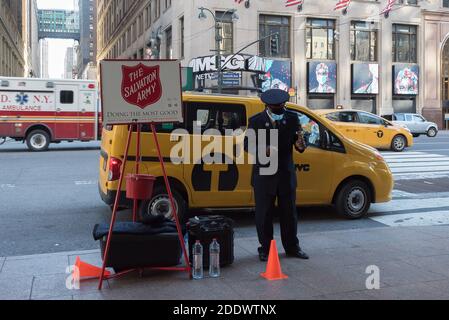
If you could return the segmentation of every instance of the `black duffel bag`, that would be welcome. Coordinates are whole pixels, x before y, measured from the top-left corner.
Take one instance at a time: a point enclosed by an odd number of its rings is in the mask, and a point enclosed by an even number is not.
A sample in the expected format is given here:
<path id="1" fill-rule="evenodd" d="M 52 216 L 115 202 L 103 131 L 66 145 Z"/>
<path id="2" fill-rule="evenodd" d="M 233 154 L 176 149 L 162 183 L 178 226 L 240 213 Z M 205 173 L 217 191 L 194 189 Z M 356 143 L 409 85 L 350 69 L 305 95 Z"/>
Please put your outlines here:
<path id="1" fill-rule="evenodd" d="M 175 223 L 168 221 L 164 221 L 154 225 L 145 225 L 141 223 L 125 222 L 119 222 L 115 223 L 109 251 L 109 258 L 106 266 L 112 268 L 117 272 L 136 268 L 155 267 L 167 267 L 179 265 L 182 251 Z M 93 236 L 96 241 L 100 239 L 101 254 L 103 258 L 104 255 L 109 228 L 109 224 L 99 224 L 94 227 Z"/>
<path id="2" fill-rule="evenodd" d="M 232 264 L 234 261 L 234 221 L 231 219 L 223 216 L 215 215 L 213 216 L 201 216 L 190 219 L 187 224 L 189 239 L 189 257 L 191 264 L 193 260 L 193 247 L 197 240 L 199 240 L 203 247 L 203 268 L 209 268 L 209 246 L 215 238 L 220 245 L 220 265 L 223 267 Z"/>

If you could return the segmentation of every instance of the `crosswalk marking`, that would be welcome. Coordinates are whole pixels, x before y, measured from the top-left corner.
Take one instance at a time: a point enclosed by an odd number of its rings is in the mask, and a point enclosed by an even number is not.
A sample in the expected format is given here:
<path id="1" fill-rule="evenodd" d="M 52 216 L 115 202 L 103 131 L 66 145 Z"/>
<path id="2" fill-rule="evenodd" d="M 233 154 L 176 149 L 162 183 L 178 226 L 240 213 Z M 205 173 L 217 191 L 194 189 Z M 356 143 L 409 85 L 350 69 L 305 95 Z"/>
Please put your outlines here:
<path id="1" fill-rule="evenodd" d="M 403 211 L 421 209 L 432 209 L 445 207 L 449 207 L 449 198 L 445 197 L 436 197 L 438 198 L 420 199 L 396 199 L 390 202 L 386 203 L 373 204 L 370 210 L 370 214 L 375 214 L 394 213 L 399 211 Z"/>
<path id="2" fill-rule="evenodd" d="M 440 197 L 432 197 L 424 199 L 395 199 L 388 203 L 373 204 L 370 210 L 368 217 L 369 219 L 385 225 L 393 227 L 416 226 L 449 225 L 449 198 L 445 197 L 444 198 L 442 193 Z M 396 191 L 396 195 L 400 195 L 401 192 Z M 410 194 L 405 193 L 405 197 Z"/>
<path id="3" fill-rule="evenodd" d="M 371 217 L 371 219 L 378 222 L 388 226 L 395 227 L 418 226 L 449 225 L 449 210 L 445 211 L 441 211 L 425 212 L 405 214 L 399 214 L 387 215 L 375 217 Z"/>
<path id="4" fill-rule="evenodd" d="M 393 174 L 396 181 L 417 179 L 434 179 L 438 178 L 449 177 L 449 156 L 420 152 L 407 152 L 403 153 L 383 152 L 382 154 L 385 160 L 388 164 Z"/>
<path id="5" fill-rule="evenodd" d="M 435 167 L 442 166 L 449 166 L 449 163 L 446 161 L 435 162 L 435 161 L 424 162 L 420 161 L 422 162 L 406 162 L 390 163 L 391 167 L 396 167 L 394 168 L 403 167 L 410 167 L 429 166 L 437 166 Z"/>
<path id="6" fill-rule="evenodd" d="M 423 154 L 419 154 L 421 155 L 398 155 L 384 156 L 385 159 L 392 160 L 397 160 L 406 161 L 412 159 L 436 159 L 440 160 L 442 159 L 446 159 L 447 157 L 443 155 Z"/>
<path id="7" fill-rule="evenodd" d="M 75 181 L 75 185 L 95 185 L 99 182 L 94 180 L 90 180 L 88 181 Z"/>
<path id="8" fill-rule="evenodd" d="M 429 159 L 417 158 L 413 158 L 405 160 L 403 159 L 388 159 L 388 163 L 392 164 L 405 163 L 410 164 L 418 162 L 423 162 L 427 163 L 427 161 L 425 161 Z M 431 161 L 437 163 L 447 163 L 447 159 L 443 158 L 432 158 Z"/>
<path id="9" fill-rule="evenodd" d="M 14 184 L 0 184 L 0 189 L 12 189 L 16 187 Z"/>
<path id="10" fill-rule="evenodd" d="M 405 173 L 426 172 L 433 172 L 433 173 L 437 171 L 449 171 L 449 165 L 445 165 L 447 166 L 411 166 L 403 168 L 399 167 L 393 167 L 389 166 L 394 175 L 394 173 Z"/>

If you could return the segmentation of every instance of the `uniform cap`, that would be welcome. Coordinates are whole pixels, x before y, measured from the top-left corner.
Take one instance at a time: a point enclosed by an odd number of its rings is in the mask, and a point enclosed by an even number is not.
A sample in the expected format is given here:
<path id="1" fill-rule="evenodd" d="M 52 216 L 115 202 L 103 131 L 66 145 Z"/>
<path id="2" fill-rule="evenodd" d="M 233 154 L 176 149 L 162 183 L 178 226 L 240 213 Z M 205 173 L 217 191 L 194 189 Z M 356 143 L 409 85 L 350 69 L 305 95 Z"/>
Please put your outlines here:
<path id="1" fill-rule="evenodd" d="M 284 104 L 290 100 L 290 96 L 289 95 L 286 91 L 279 89 L 270 89 L 262 94 L 261 97 L 262 102 L 266 104 L 267 105 L 280 105 Z"/>

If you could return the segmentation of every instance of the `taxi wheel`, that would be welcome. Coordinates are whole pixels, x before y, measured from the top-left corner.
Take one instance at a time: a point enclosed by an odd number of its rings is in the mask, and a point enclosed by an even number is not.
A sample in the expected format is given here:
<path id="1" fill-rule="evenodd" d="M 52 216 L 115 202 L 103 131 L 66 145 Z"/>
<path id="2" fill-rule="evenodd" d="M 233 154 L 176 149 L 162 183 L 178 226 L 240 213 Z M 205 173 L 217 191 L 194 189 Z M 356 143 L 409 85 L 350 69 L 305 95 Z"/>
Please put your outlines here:
<path id="1" fill-rule="evenodd" d="M 406 148 L 407 144 L 406 138 L 405 137 L 401 135 L 398 135 L 394 137 L 392 141 L 391 146 L 392 151 L 397 152 L 402 152 Z"/>
<path id="2" fill-rule="evenodd" d="M 338 213 L 351 219 L 357 219 L 361 218 L 366 215 L 370 207 L 371 203 L 371 194 L 370 189 L 366 183 L 362 181 L 358 180 L 351 180 L 342 187 L 337 195 L 335 203 L 336 208 Z"/>
<path id="3" fill-rule="evenodd" d="M 46 131 L 42 130 L 35 130 L 28 134 L 26 139 L 27 147 L 32 151 L 37 152 L 47 151 L 50 143 L 50 137 L 48 133 Z"/>
<path id="4" fill-rule="evenodd" d="M 165 186 L 159 186 L 154 189 L 152 199 L 150 200 L 142 201 L 140 208 L 140 217 L 143 223 L 152 219 L 156 216 L 162 215 L 169 219 L 174 220 L 174 215 L 171 208 L 168 194 L 167 194 Z M 187 216 L 187 205 L 185 200 L 177 190 L 172 189 L 175 204 L 177 211 L 178 217 L 181 224 L 184 224 Z"/>

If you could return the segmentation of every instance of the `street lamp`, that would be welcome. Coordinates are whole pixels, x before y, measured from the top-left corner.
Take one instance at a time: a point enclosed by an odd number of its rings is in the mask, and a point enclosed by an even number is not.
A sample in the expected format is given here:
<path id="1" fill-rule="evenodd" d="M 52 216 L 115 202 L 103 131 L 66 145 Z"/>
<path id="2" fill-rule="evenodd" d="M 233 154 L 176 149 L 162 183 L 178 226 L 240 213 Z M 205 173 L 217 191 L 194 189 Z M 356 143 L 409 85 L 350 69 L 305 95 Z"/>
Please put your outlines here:
<path id="1" fill-rule="evenodd" d="M 221 30 L 222 28 L 221 23 L 223 23 L 224 18 L 227 13 L 232 13 L 232 21 L 235 21 L 239 19 L 236 9 L 230 9 L 223 13 L 219 19 L 214 12 L 209 9 L 204 7 L 199 7 L 200 12 L 198 18 L 201 20 L 207 19 L 206 12 L 209 12 L 213 18 L 215 23 L 215 39 L 216 49 L 215 47 L 216 55 L 216 67 L 218 74 L 218 93 L 222 93 L 222 88 L 223 76 L 222 72 L 221 51 L 221 45 L 223 38 L 221 35 Z"/>

